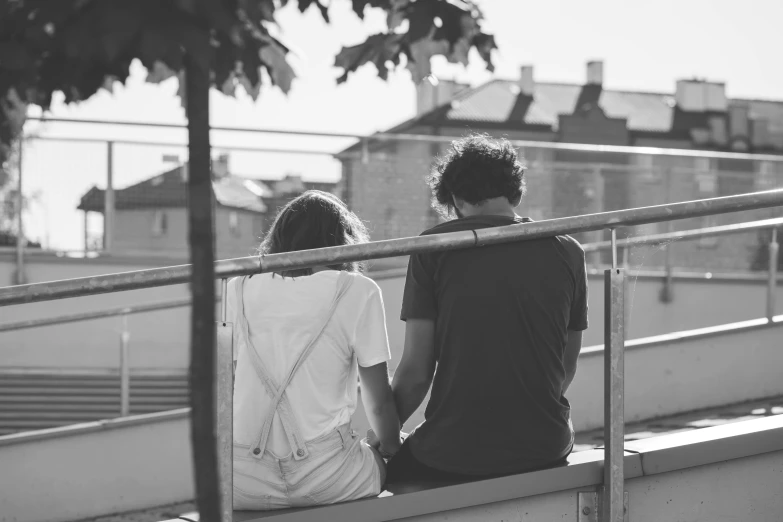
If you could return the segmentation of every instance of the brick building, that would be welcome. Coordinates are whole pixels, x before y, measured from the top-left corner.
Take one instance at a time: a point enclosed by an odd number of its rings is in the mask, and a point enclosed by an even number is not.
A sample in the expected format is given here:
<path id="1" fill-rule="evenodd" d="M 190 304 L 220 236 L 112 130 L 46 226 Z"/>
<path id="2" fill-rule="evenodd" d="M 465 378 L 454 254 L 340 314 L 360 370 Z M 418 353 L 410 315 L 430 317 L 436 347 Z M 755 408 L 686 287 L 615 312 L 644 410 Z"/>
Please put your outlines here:
<path id="1" fill-rule="evenodd" d="M 417 92 L 417 115 L 385 132 L 389 134 L 460 136 L 471 130 L 528 142 L 521 150 L 528 167 L 526 174 L 528 192 L 521 211 L 535 220 L 748 192 L 783 186 L 783 156 L 783 101 L 728 99 L 724 84 L 702 80 L 678 80 L 673 93 L 618 91 L 603 88 L 603 62 L 589 62 L 584 85 L 535 81 L 532 67 L 522 67 L 518 80 L 494 80 L 474 88 L 447 81 L 420 84 Z M 447 144 L 400 139 L 394 140 L 369 138 L 337 154 L 343 169 L 343 198 L 369 225 L 374 240 L 415 235 L 439 220 L 429 205 L 429 192 L 424 182 L 434 156 L 444 151 Z M 680 245 L 672 249 L 675 264 L 693 267 L 708 266 L 716 270 L 746 268 L 757 238 L 744 235 L 741 239 L 733 236 Z M 641 227 L 624 233 L 650 233 L 707 226 L 715 224 L 768 217 L 776 211 L 759 211 L 726 218 L 705 218 Z M 654 154 L 648 147 L 689 150 L 688 155 Z M 640 258 L 643 265 L 658 264 L 660 256 L 653 248 Z M 709 157 L 710 152 L 742 153 L 739 157 Z M 623 152 L 599 150 L 601 145 L 624 146 Z M 601 239 L 602 233 L 582 234 L 581 241 Z"/>

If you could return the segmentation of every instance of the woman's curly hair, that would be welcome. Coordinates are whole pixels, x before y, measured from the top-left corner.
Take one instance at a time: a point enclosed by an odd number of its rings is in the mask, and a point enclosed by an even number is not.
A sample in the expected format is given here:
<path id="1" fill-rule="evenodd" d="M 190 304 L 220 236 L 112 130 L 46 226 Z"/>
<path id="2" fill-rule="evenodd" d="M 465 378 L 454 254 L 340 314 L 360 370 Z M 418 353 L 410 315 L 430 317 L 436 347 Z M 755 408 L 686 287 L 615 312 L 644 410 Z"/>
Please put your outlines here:
<path id="1" fill-rule="evenodd" d="M 445 218 L 452 218 L 454 207 L 453 196 L 474 205 L 491 198 L 505 197 L 511 202 L 525 194 L 524 167 L 515 149 L 507 139 L 492 140 L 487 134 L 472 134 L 453 142 L 444 156 L 439 158 L 427 180 L 432 192 L 432 206 Z"/>

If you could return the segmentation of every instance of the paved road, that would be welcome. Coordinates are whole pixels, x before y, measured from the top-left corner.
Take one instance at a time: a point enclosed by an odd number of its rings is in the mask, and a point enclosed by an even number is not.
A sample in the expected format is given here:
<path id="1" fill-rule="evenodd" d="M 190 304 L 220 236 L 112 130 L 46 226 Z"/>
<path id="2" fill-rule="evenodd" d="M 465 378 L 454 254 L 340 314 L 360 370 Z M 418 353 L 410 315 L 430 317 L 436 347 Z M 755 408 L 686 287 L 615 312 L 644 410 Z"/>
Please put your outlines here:
<path id="1" fill-rule="evenodd" d="M 662 418 L 642 423 L 627 424 L 625 439 L 630 441 L 660 435 L 686 431 L 773 415 L 783 415 L 783 397 L 728 406 Z M 173 519 L 183 514 L 196 512 L 194 503 L 181 503 L 147 510 L 73 522 L 159 522 Z M 596 448 L 603 444 L 603 429 L 577 434 L 574 451 L 582 451 Z"/>

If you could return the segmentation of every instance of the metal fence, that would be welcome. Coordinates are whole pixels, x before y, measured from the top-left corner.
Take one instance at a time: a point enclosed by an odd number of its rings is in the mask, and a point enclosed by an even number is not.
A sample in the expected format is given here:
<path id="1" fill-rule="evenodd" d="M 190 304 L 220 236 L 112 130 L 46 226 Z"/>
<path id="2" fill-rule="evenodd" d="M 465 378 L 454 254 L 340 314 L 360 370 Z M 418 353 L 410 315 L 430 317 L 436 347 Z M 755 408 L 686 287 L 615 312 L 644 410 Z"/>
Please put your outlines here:
<path id="1" fill-rule="evenodd" d="M 0 245 L 0 256 L 15 263 L 14 279 L 6 283 L 26 281 L 25 258 L 42 251 L 66 252 L 72 256 L 114 256 L 186 259 L 185 180 L 187 176 L 185 133 L 182 126 L 141 123 L 57 120 L 49 119 L 30 129 L 12 177 L 0 190 L 7 244 L 21 236 L 21 243 Z M 278 208 L 306 187 L 335 191 L 366 222 L 374 241 L 415 235 L 438 222 L 425 181 L 435 158 L 446 151 L 452 136 L 377 134 L 372 136 L 258 129 L 214 128 L 215 191 L 219 204 L 216 220 L 217 253 L 221 258 L 251 255 Z M 519 212 L 537 220 L 737 194 L 783 187 L 783 156 L 651 148 L 568 144 L 511 140 L 525 157 L 527 193 Z M 701 268 L 711 272 L 758 269 L 757 255 L 767 240 L 754 233 L 722 239 L 710 238 L 649 253 L 647 266 Z M 716 226 L 727 222 L 719 216 L 708 216 L 671 224 L 651 224 L 621 233 L 634 235 Z M 778 210 L 756 210 L 738 218 L 747 221 L 779 216 Z M 608 239 L 605 231 L 579 235 L 582 243 Z M 588 260 L 597 264 L 609 262 L 605 255 L 596 254 Z M 263 136 L 265 147 L 257 147 L 257 137 Z"/>
<path id="2" fill-rule="evenodd" d="M 617 230 L 626 227 L 783 206 L 783 189 L 765 192 L 564 218 L 511 226 L 400 239 L 382 242 L 221 261 L 215 264 L 216 278 L 226 278 L 243 274 L 276 271 L 411 254 L 467 248 L 567 234 L 606 230 L 610 232 L 612 268 L 605 270 L 605 341 L 604 348 L 605 368 L 605 442 L 604 485 L 601 520 L 623 521 L 624 475 L 623 466 L 624 444 L 624 298 L 625 270 L 617 266 Z M 191 266 L 185 265 L 121 274 L 116 274 L 12 287 L 0 289 L 0 306 L 27 303 L 184 283 L 190 278 Z M 233 365 L 231 347 L 223 345 L 217 349 L 216 379 L 217 385 L 216 423 L 222 505 L 230 507 L 232 496 L 232 379 Z M 218 321 L 224 328 L 230 328 L 224 306 Z M 231 334 L 217 337 L 230 342 Z"/>

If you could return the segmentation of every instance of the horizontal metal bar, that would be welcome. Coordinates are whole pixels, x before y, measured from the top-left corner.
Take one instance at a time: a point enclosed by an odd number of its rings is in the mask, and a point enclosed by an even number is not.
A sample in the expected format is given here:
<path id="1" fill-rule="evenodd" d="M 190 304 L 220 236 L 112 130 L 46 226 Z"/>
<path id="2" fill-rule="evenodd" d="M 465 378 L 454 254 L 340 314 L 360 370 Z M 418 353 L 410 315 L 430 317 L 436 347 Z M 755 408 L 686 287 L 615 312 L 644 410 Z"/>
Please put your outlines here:
<path id="1" fill-rule="evenodd" d="M 746 222 L 734 224 L 664 233 L 641 236 L 617 240 L 617 247 L 635 246 L 658 243 L 673 240 L 687 240 L 726 235 L 777 227 L 783 225 L 783 217 L 770 219 Z M 612 245 L 611 240 L 583 244 L 584 252 L 589 252 L 610 249 Z"/>
<path id="2" fill-rule="evenodd" d="M 191 299 L 183 299 L 174 301 L 129 306 L 98 311 L 11 323 L 0 324 L 0 332 L 48 326 L 128 314 L 141 313 L 191 305 Z M 735 224 L 686 230 L 675 233 L 670 233 L 642 236 L 617 241 L 618 246 L 635 246 L 647 244 L 652 244 L 672 239 L 682 239 L 686 240 L 710 236 L 726 235 L 760 229 L 773 228 L 778 225 L 783 225 L 783 217 Z M 584 243 L 582 248 L 587 252 L 611 248 L 611 241 Z M 401 276 L 405 274 L 405 268 L 400 268 L 373 274 L 373 277 Z M 222 321 L 225 321 L 225 301 L 221 301 Z M 224 277 L 221 296 L 225 295 L 226 281 Z M 761 280 L 767 280 L 767 275 L 759 275 L 754 279 Z M 710 279 L 721 279 L 720 274 L 714 275 L 710 273 Z M 633 272 L 633 276 L 637 277 L 639 273 Z M 736 275 L 731 277 L 740 277 Z"/>
<path id="3" fill-rule="evenodd" d="M 116 308 L 112 308 L 96 311 L 65 315 L 61 316 L 41 319 L 37 319 L 0 324 L 0 332 L 12 331 L 84 321 L 117 316 L 127 314 L 133 314 L 177 308 L 187 306 L 191 304 L 191 298 L 154 303 L 127 306 Z"/>
<path id="4" fill-rule="evenodd" d="M 513 145 L 520 147 L 605 153 L 609 152 L 618 153 L 692 157 L 732 159 L 743 159 L 759 161 L 783 162 L 783 155 L 742 153 L 649 147 L 581 144 L 523 140 L 509 140 Z M 210 130 L 228 132 L 244 132 L 270 134 L 365 140 L 392 141 L 406 141 L 432 143 L 449 143 L 459 137 L 394 133 L 380 133 L 369 135 L 274 129 L 264 129 L 240 127 L 226 127 L 214 126 Z M 58 123 L 112 125 L 177 129 L 185 129 L 185 124 L 174 124 L 143 122 L 99 120 L 86 119 L 82 120 L 59 118 L 28 118 L 28 121 L 34 121 Z"/>
<path id="5" fill-rule="evenodd" d="M 612 228 L 636 225 L 779 206 L 783 206 L 783 189 L 769 191 L 585 215 L 555 219 L 516 225 L 397 239 L 352 245 L 269 255 L 264 257 L 247 257 L 215 262 L 215 277 L 220 278 L 257 273 L 287 270 L 422 253 L 473 247 Z M 185 283 L 189 281 L 191 270 L 190 264 L 146 270 L 0 288 L 0 306 L 33 302 Z"/>
<path id="6" fill-rule="evenodd" d="M 154 146 L 161 147 L 168 147 L 187 148 L 188 144 L 184 143 L 163 142 L 132 140 L 110 140 L 95 138 L 63 137 L 30 137 L 34 141 L 52 141 L 101 144 L 110 141 L 115 144 L 122 145 Z M 250 147 L 224 146 L 218 146 L 216 145 L 211 148 L 220 151 L 270 153 L 315 155 L 332 157 L 335 153 L 328 151 L 321 151 L 302 149 L 264 148 Z"/>

